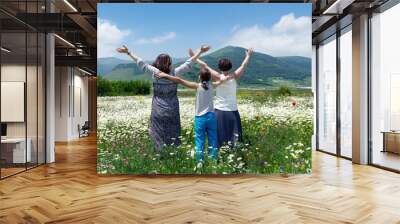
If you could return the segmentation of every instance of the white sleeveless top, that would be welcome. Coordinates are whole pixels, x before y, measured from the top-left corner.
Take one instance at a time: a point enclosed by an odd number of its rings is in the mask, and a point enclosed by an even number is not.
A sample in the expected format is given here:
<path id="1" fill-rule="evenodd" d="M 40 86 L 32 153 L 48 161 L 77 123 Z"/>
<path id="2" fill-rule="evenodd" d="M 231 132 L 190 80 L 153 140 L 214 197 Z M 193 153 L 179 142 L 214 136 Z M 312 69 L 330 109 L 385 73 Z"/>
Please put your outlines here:
<path id="1" fill-rule="evenodd" d="M 237 105 L 236 95 L 237 87 L 237 83 L 235 78 L 233 78 L 223 82 L 223 83 L 216 88 L 215 108 L 219 110 L 226 111 L 236 111 L 238 110 Z"/>

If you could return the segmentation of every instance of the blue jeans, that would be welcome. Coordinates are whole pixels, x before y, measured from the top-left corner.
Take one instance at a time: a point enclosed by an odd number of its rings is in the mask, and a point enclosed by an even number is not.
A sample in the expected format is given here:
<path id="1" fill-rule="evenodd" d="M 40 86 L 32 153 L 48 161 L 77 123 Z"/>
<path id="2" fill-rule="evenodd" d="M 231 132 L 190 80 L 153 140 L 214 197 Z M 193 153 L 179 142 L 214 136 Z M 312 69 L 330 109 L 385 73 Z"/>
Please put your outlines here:
<path id="1" fill-rule="evenodd" d="M 206 133 L 208 138 L 208 149 L 209 149 L 208 153 L 211 158 L 216 159 L 218 151 L 217 142 L 217 123 L 216 118 L 214 112 L 209 112 L 201 116 L 195 116 L 195 125 L 194 129 L 195 133 L 195 145 L 196 161 L 204 161 L 204 150 L 205 139 Z"/>

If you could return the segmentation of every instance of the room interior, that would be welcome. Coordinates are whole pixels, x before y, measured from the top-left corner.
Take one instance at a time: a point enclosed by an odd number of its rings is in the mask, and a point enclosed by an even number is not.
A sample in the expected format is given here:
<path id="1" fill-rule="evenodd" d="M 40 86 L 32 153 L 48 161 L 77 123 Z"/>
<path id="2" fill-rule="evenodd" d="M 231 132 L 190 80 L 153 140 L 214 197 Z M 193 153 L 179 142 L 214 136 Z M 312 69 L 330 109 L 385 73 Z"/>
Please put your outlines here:
<path id="1" fill-rule="evenodd" d="M 2 138 L 0 148 L 0 178 L 3 179 L 46 163 L 53 162 L 54 158 L 50 154 L 54 154 L 54 141 L 70 141 L 82 137 L 82 127 L 93 123 L 93 102 L 91 110 L 92 122 L 89 122 L 89 95 L 93 98 L 95 94 L 95 86 L 91 85 L 91 93 L 89 93 L 89 82 L 95 82 L 93 67 L 90 63 L 90 48 L 80 33 L 83 29 L 69 18 L 68 22 L 76 25 L 68 27 L 60 27 L 58 18 L 53 19 L 56 23 L 44 23 L 42 16 L 51 11 L 55 14 L 61 10 L 71 10 L 67 4 L 56 1 L 2 1 L 0 5 L 1 49 L 0 63 L 1 67 L 1 129 Z M 53 78 L 53 85 L 49 84 L 50 75 L 53 71 L 57 74 Z M 46 33 L 55 31 L 59 32 L 50 39 Z M 73 41 L 69 42 L 62 36 L 70 36 L 74 37 Z M 49 120 L 49 114 L 54 113 L 54 120 Z M 85 4 L 89 11 L 93 11 L 92 6 Z M 69 63 L 73 58 L 80 64 Z M 49 111 L 50 104 L 55 106 Z M 76 60 L 83 57 L 87 60 Z M 69 31 L 61 34 L 61 30 Z M 53 129 L 48 130 L 51 125 Z M 51 57 L 56 57 L 54 61 Z"/>
<path id="2" fill-rule="evenodd" d="M 398 172 L 400 167 L 399 140 L 398 100 L 395 100 L 400 93 L 398 89 L 398 65 L 395 61 L 394 53 L 398 50 L 399 45 L 397 43 L 399 33 L 393 28 L 395 23 L 399 18 L 400 6 L 392 2 L 377 1 L 372 3 L 358 2 L 348 3 L 337 1 L 331 3 L 324 13 L 326 16 L 315 17 L 313 39 L 313 52 L 316 56 L 317 63 L 314 64 L 315 88 L 317 118 L 316 139 L 316 150 L 350 160 L 356 163 L 367 164 L 389 170 Z M 357 149 L 358 145 L 352 146 L 353 143 L 359 144 L 359 138 L 364 139 L 359 146 L 365 150 L 363 161 L 360 162 L 360 154 Z M 343 12 L 338 16 L 330 15 L 331 10 L 337 10 Z M 325 22 L 325 26 L 321 24 L 330 17 L 333 22 Z M 353 127 L 354 122 L 362 128 Z M 359 136 L 351 136 L 358 132 Z M 362 74 L 357 77 L 355 73 Z"/>
<path id="3" fill-rule="evenodd" d="M 44 154 L 44 138 L 45 134 L 44 129 L 45 111 L 44 94 L 45 81 L 43 70 L 45 60 L 43 56 L 44 46 L 44 35 L 30 30 L 25 32 L 10 32 L 1 34 L 1 44 L 10 50 L 1 52 L 1 122 L 2 128 L 1 151 L 1 172 L 2 176 L 8 176 L 34 167 L 45 162 Z"/>
<path id="4" fill-rule="evenodd" d="M 38 222 L 64 221 L 77 222 L 92 220 L 105 223 L 129 220 L 139 222 L 206 222 L 212 220 L 223 223 L 270 222 L 278 220 L 282 222 L 368 223 L 396 223 L 400 218 L 398 197 L 400 165 L 400 105 L 398 99 L 400 92 L 400 66 L 398 59 L 400 32 L 396 29 L 400 16 L 400 5 L 397 0 L 360 1 L 352 0 L 236 1 L 241 2 L 284 2 L 313 4 L 313 87 L 315 99 L 315 131 L 313 139 L 313 172 L 310 176 L 282 177 L 226 177 L 222 178 L 198 177 L 101 177 L 96 174 L 96 100 L 96 3 L 119 2 L 171 2 L 167 1 L 62 0 L 43 0 L 39 1 L 5 0 L 0 2 L 1 98 L 0 193 L 0 217 L 10 222 L 18 222 L 27 217 Z M 91 134 L 88 138 L 79 138 L 79 129 L 87 120 L 90 124 Z M 25 21 L 28 17 L 27 12 L 36 20 Z M 194 203 L 187 203 L 193 196 L 197 199 Z M 42 196 L 46 190 L 49 196 Z"/>

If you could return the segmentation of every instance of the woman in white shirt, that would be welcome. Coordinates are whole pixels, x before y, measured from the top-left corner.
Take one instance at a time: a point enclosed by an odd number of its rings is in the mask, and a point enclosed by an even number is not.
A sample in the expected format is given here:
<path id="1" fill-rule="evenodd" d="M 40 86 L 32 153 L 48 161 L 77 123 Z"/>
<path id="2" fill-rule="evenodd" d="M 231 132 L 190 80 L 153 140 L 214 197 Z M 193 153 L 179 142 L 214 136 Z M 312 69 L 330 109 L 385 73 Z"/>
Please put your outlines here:
<path id="1" fill-rule="evenodd" d="M 237 81 L 241 76 L 244 72 L 245 68 L 249 62 L 250 57 L 253 52 L 253 48 L 247 49 L 245 58 L 242 63 L 241 66 L 232 73 L 230 71 L 232 68 L 232 64 L 229 59 L 223 58 L 218 61 L 218 66 L 221 73 L 215 71 L 208 67 L 207 67 L 211 72 L 213 77 L 218 77 L 221 79 L 226 80 L 220 85 L 216 88 L 216 97 L 214 105 L 215 109 L 215 113 L 217 121 L 218 146 L 229 145 L 233 147 L 237 141 L 242 141 L 242 130 L 240 116 L 237 105 L 236 93 L 237 89 Z M 194 53 L 189 53 L 192 55 Z"/>

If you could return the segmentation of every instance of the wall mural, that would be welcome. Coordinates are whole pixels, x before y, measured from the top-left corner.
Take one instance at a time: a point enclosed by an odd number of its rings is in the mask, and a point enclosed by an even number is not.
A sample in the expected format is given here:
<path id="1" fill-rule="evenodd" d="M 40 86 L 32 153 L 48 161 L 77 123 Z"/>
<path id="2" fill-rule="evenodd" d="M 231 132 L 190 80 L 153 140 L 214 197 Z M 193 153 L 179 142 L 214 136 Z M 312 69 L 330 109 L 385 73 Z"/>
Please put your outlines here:
<path id="1" fill-rule="evenodd" d="M 258 174 L 295 174 L 311 172 L 311 142 L 313 131 L 313 97 L 311 89 L 311 4 L 136 4 L 119 4 L 103 3 L 98 5 L 98 134 L 98 160 L 97 171 L 101 174 L 239 174 L 243 173 Z"/>

